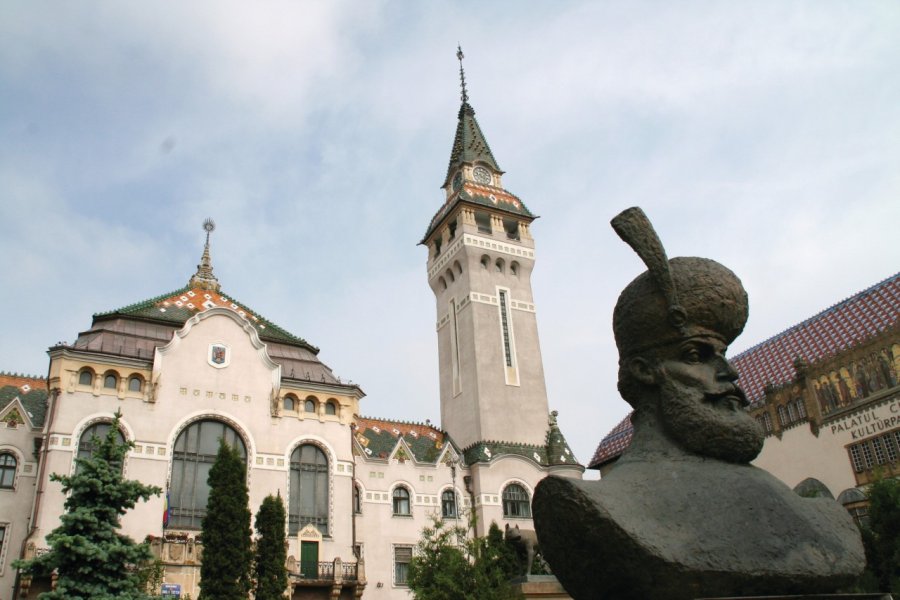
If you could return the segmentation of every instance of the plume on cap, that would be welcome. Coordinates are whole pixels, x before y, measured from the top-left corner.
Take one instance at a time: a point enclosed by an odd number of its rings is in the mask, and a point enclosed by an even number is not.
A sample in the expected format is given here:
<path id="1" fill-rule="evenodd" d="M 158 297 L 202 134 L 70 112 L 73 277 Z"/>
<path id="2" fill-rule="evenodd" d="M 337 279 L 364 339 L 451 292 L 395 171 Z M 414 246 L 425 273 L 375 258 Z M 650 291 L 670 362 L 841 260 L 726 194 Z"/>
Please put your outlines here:
<path id="1" fill-rule="evenodd" d="M 748 302 L 746 293 L 740 281 L 734 273 L 720 264 L 709 259 L 690 257 L 667 259 L 663 245 L 643 211 L 636 206 L 622 212 L 613 219 L 611 224 L 620 237 L 633 248 L 649 269 L 630 283 L 619 296 L 613 315 L 613 328 L 621 360 L 647 349 L 698 336 L 708 336 L 721 339 L 727 346 L 742 332 L 748 316 Z"/>

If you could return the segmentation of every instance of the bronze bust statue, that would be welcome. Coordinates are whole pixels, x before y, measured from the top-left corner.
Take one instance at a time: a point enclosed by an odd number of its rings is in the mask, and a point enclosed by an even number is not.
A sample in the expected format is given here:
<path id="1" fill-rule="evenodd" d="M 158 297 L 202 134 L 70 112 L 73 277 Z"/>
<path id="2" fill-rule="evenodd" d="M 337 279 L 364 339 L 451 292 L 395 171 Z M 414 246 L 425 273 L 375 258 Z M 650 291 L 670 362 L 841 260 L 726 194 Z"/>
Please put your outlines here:
<path id="1" fill-rule="evenodd" d="M 612 318 L 619 355 L 618 386 L 621 396 L 633 406 L 634 436 L 630 447 L 600 482 L 548 477 L 537 485 L 533 505 L 535 525 L 545 559 L 573 599 L 678 600 L 720 596 L 820 593 L 834 591 L 862 571 L 865 560 L 858 531 L 846 511 L 832 500 L 801 498 L 768 472 L 748 464 L 762 449 L 764 434 L 745 409 L 748 402 L 737 384 L 738 374 L 725 356 L 728 345 L 741 333 L 748 316 L 748 297 L 738 277 L 717 262 L 701 258 L 668 258 L 648 219 L 638 207 L 617 215 L 612 226 L 646 263 L 649 269 L 630 283 L 620 295 Z"/>

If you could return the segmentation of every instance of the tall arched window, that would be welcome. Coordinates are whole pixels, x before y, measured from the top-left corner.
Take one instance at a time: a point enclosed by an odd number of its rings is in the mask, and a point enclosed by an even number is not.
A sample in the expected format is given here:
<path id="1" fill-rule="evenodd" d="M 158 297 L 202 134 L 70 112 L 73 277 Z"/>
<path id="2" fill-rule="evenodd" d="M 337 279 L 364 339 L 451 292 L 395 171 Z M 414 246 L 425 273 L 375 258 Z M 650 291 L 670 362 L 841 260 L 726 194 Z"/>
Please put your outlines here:
<path id="1" fill-rule="evenodd" d="M 244 442 L 236 431 L 222 421 L 204 420 L 193 423 L 180 433 L 175 443 L 173 455 L 172 476 L 169 498 L 169 518 L 168 527 L 174 528 L 200 529 L 205 514 L 209 493 L 207 481 L 209 471 L 216 458 L 220 438 L 237 450 L 246 462 L 247 453 Z"/>
<path id="2" fill-rule="evenodd" d="M 362 513 L 362 497 L 360 486 L 354 483 L 353 488 L 353 508 L 355 513 Z"/>
<path id="3" fill-rule="evenodd" d="M 97 422 L 86 428 L 82 433 L 79 439 L 76 457 L 82 459 L 90 458 L 95 448 L 94 438 L 96 438 L 98 443 L 106 437 L 112 425 L 110 422 Z M 117 442 L 120 444 L 124 443 L 125 439 L 121 431 L 117 431 Z M 120 464 L 120 470 L 124 466 Z"/>
<path id="4" fill-rule="evenodd" d="M 393 492 L 393 514 L 401 516 L 410 516 L 410 495 L 408 490 L 402 486 L 397 486 Z"/>
<path id="5" fill-rule="evenodd" d="M 17 468 L 17 461 L 14 455 L 8 453 L 0 454 L 0 488 L 5 489 L 13 489 L 15 481 L 15 477 Z"/>
<path id="6" fill-rule="evenodd" d="M 296 448 L 292 454 L 290 468 L 291 486 L 288 517 L 290 534 L 295 534 L 304 526 L 311 523 L 324 535 L 329 535 L 329 471 L 327 457 L 319 447 L 311 444 L 305 444 Z"/>
<path id="7" fill-rule="evenodd" d="M 525 489 L 519 485 L 514 483 L 509 485 L 503 490 L 502 497 L 503 509 L 504 517 L 524 517 L 529 518 L 531 517 L 529 496 Z"/>
<path id="8" fill-rule="evenodd" d="M 456 495 L 453 490 L 445 490 L 441 496 L 442 517 L 447 518 L 454 518 L 457 516 Z"/>

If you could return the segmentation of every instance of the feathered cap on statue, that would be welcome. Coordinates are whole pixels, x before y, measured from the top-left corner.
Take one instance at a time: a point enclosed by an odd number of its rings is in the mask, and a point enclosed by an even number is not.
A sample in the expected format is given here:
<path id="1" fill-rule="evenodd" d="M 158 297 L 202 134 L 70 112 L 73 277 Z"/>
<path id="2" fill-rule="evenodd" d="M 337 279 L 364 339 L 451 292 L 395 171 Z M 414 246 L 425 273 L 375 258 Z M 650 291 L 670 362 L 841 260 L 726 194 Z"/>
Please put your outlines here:
<path id="1" fill-rule="evenodd" d="M 640 257 L 649 269 L 632 281 L 620 294 L 613 315 L 613 329 L 621 361 L 649 349 L 700 336 L 714 337 L 729 345 L 742 331 L 748 316 L 748 298 L 740 280 L 732 271 L 713 260 L 695 257 L 680 257 L 669 260 L 661 242 L 648 218 L 640 208 L 632 207 L 622 212 L 610 221 L 614 230 Z"/>

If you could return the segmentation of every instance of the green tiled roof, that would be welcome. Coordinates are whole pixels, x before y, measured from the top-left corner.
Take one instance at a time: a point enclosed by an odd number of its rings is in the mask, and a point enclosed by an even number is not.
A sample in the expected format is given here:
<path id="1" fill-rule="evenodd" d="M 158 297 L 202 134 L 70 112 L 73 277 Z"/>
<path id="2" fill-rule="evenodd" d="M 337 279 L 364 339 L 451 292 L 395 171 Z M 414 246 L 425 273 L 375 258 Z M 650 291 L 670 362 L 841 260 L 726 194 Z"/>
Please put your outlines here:
<path id="1" fill-rule="evenodd" d="M 181 326 L 194 315 L 207 309 L 203 304 L 207 302 L 243 313 L 256 330 L 262 340 L 303 346 L 315 354 L 319 352 L 318 348 L 250 310 L 245 305 L 226 293 L 187 286 L 177 290 L 114 310 L 93 314 L 94 321 L 118 317 L 145 319 L 175 326 Z M 188 301 L 181 301 L 184 296 Z"/>
<path id="2" fill-rule="evenodd" d="M 453 174 L 461 164 L 479 162 L 489 165 L 496 171 L 502 172 L 498 165 L 482 132 L 475 117 L 475 110 L 465 101 L 459 109 L 457 126 L 446 176 L 444 186 L 448 185 Z"/>
<path id="3" fill-rule="evenodd" d="M 37 427 L 43 426 L 47 408 L 47 402 L 48 392 L 46 388 L 34 387 L 27 392 L 23 392 L 19 387 L 12 385 L 7 385 L 0 388 L 0 410 L 4 409 L 17 397 L 20 399 L 32 422 Z"/>
<path id="4" fill-rule="evenodd" d="M 390 457 L 401 437 L 410 449 L 416 462 L 435 464 L 443 452 L 446 444 L 452 444 L 446 434 L 426 424 L 390 421 L 365 417 L 357 418 L 355 437 L 367 457 L 386 460 Z"/>
<path id="5" fill-rule="evenodd" d="M 528 459 L 542 466 L 554 466 L 565 465 L 580 466 L 558 426 L 555 420 L 556 415 L 552 414 L 551 423 L 546 435 L 546 442 L 544 446 L 498 441 L 484 441 L 476 442 L 462 451 L 467 466 L 478 462 L 487 463 L 503 456 L 520 456 Z"/>

